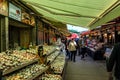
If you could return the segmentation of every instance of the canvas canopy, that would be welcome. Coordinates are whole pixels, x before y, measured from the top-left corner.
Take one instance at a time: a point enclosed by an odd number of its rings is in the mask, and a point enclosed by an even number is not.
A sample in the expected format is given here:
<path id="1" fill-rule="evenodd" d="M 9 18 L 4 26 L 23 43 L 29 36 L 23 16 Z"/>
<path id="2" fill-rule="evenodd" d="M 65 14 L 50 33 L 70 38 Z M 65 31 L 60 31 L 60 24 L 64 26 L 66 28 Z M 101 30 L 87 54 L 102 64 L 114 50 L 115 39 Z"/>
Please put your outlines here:
<path id="1" fill-rule="evenodd" d="M 92 29 L 113 19 L 119 16 L 120 16 L 120 0 L 21 0 L 24 4 L 29 6 L 31 8 L 38 12 L 38 14 L 42 17 L 47 19 L 51 21 L 60 22 L 65 24 L 69 24 L 77 26 L 86 27 L 90 29 Z"/>

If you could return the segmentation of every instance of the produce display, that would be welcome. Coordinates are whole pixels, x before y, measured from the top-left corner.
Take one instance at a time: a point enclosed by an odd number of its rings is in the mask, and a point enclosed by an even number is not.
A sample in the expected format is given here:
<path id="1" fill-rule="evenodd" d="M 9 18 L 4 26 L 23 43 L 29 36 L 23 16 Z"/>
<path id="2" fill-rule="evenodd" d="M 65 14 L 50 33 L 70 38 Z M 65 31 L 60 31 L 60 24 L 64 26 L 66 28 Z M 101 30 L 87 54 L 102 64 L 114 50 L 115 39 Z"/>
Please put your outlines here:
<path id="1" fill-rule="evenodd" d="M 5 79 L 8 80 L 31 80 L 35 75 L 39 75 L 46 71 L 48 67 L 42 64 L 41 65 L 39 64 L 34 64 L 29 66 L 28 66 L 25 68 L 21 70 L 20 70 L 17 72 L 11 75 L 7 76 L 5 76 Z"/>
<path id="2" fill-rule="evenodd" d="M 56 60 L 51 64 L 51 68 L 53 69 L 55 73 L 62 73 L 65 63 L 65 55 L 66 54 L 62 53 L 56 58 L 58 59 L 54 59 Z"/>
<path id="3" fill-rule="evenodd" d="M 37 58 L 37 55 L 27 52 L 27 50 L 23 50 L 19 51 L 13 51 L 13 54 L 11 55 L 13 55 L 20 58 L 28 60 L 31 60 Z"/>
<path id="4" fill-rule="evenodd" d="M 25 51 L 28 53 L 37 54 L 38 53 L 37 48 L 35 49 L 29 49 Z"/>
<path id="5" fill-rule="evenodd" d="M 55 51 L 56 47 L 54 46 L 43 46 L 43 51 L 44 49 L 43 55 L 48 55 L 52 52 Z"/>
<path id="6" fill-rule="evenodd" d="M 57 56 L 59 55 L 60 51 L 55 51 L 55 52 L 51 54 L 51 55 L 47 57 L 47 62 L 52 62 L 56 57 Z"/>
<path id="7" fill-rule="evenodd" d="M 46 59 L 47 64 L 39 64 L 37 63 L 40 57 L 37 55 L 36 55 L 38 52 L 38 48 L 34 49 L 30 48 L 32 49 L 26 50 L 16 50 L 8 51 L 0 53 L 0 69 L 3 70 L 3 76 L 5 80 L 32 80 L 36 78 L 40 80 L 62 80 L 61 75 L 49 74 L 44 74 L 44 75 L 41 73 L 45 72 L 49 68 L 53 69 L 55 73 L 62 73 L 64 67 L 65 61 L 65 55 L 62 53 L 60 53 L 60 48 L 55 46 L 43 46 L 44 50 L 43 55 L 44 55 L 46 56 L 42 56 L 41 59 L 44 58 Z M 37 77 L 42 74 L 42 77 L 40 79 L 38 78 Z M 49 64 L 47 63 L 50 63 L 49 67 L 45 65 L 48 65 Z"/>
<path id="8" fill-rule="evenodd" d="M 27 63 L 37 58 L 37 56 L 33 54 L 27 53 L 24 51 L 14 51 L 11 53 L 7 53 L 9 52 L 5 53 L 5 52 L 0 53 L 0 67 L 3 71 L 3 73 L 4 73 L 11 69 L 15 69 L 14 68 Z"/>
<path id="9" fill-rule="evenodd" d="M 62 77 L 60 75 L 50 74 L 46 74 L 42 76 L 43 77 L 38 80 L 62 80 Z"/>

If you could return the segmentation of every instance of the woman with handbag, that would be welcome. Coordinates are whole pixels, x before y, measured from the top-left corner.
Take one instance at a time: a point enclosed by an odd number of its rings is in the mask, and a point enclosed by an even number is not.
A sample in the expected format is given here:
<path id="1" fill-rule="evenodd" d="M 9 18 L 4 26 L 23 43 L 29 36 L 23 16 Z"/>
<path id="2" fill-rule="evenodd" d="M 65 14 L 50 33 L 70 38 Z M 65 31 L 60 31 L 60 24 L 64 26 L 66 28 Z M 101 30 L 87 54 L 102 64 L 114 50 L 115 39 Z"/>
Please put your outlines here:
<path id="1" fill-rule="evenodd" d="M 75 60 L 77 51 L 76 47 L 77 49 L 77 45 L 74 39 L 75 38 L 72 38 L 68 45 L 68 49 L 71 53 L 71 57 L 70 57 L 72 62 L 72 59 L 75 63 Z"/>

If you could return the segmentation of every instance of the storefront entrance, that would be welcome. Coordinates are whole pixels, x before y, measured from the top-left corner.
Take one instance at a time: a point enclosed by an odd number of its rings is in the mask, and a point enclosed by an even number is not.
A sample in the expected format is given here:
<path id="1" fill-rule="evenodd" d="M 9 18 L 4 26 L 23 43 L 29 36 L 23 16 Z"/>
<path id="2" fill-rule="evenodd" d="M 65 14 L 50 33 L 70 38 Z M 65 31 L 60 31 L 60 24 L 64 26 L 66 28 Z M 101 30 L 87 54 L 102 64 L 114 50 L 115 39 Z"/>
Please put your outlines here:
<path id="1" fill-rule="evenodd" d="M 10 20 L 9 31 L 9 48 L 12 49 L 16 49 L 18 47 L 21 49 L 25 49 L 29 48 L 30 41 L 31 43 L 32 41 L 32 35 L 30 37 L 30 34 L 32 34 L 32 29 L 30 26 L 26 25 L 23 24 L 16 21 Z"/>
<path id="2" fill-rule="evenodd" d="M 11 26 L 9 26 L 9 47 L 10 49 L 14 49 L 19 46 L 22 48 L 26 48 L 25 49 L 29 47 L 30 39 L 30 29 L 28 28 L 22 28 Z"/>

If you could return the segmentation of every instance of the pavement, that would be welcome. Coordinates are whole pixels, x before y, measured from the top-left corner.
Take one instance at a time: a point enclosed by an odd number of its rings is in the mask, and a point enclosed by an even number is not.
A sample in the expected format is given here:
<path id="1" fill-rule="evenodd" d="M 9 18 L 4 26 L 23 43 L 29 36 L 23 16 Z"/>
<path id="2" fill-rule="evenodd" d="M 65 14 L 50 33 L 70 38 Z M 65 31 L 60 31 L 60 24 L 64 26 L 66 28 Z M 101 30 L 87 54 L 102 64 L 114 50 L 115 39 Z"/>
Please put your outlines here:
<path id="1" fill-rule="evenodd" d="M 81 56 L 76 56 L 76 62 L 75 62 L 68 60 L 67 63 L 65 74 L 64 80 L 108 80 L 108 72 L 107 74 L 106 69 L 105 60 L 102 60 L 98 61 L 100 60 L 95 61 L 91 58 L 88 56 L 86 56 L 82 61 L 80 57 Z"/>

